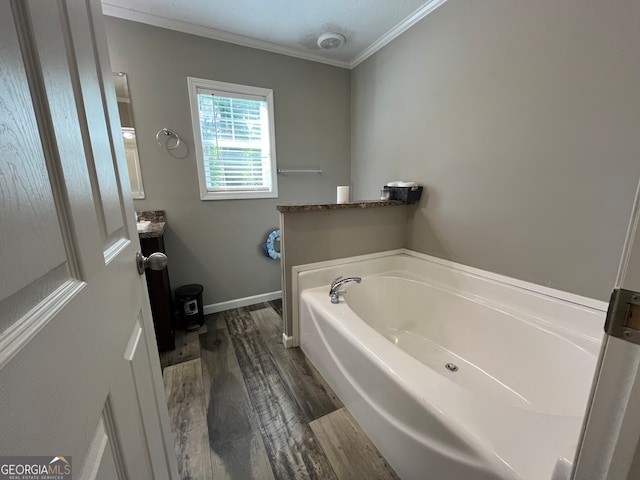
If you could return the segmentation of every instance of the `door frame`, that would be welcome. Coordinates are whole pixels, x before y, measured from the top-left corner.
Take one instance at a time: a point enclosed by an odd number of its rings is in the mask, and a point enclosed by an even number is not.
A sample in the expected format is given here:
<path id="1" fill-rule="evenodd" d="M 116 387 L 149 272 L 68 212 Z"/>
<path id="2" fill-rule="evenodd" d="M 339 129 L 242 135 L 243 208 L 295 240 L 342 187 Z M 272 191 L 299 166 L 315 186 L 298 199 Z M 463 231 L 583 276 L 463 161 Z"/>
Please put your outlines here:
<path id="1" fill-rule="evenodd" d="M 602 344 L 590 397 L 570 478 L 574 480 L 630 480 L 640 478 L 640 345 L 605 334 Z M 640 235 L 636 234 L 640 225 L 640 180 L 639 180 L 631 216 L 615 283 L 614 289 L 622 288 L 640 292 Z"/>

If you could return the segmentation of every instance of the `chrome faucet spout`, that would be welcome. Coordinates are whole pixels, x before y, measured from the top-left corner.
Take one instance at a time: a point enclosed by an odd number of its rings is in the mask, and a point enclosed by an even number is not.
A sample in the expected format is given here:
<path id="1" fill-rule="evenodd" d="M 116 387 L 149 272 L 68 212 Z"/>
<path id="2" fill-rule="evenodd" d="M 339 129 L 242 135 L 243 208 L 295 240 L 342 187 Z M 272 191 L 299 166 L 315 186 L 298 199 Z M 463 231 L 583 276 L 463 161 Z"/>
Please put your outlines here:
<path id="1" fill-rule="evenodd" d="M 342 296 L 347 293 L 339 288 L 347 283 L 352 282 L 360 283 L 362 279 L 359 277 L 351 277 L 343 278 L 339 275 L 331 284 L 329 295 L 331 299 L 331 303 L 338 304 L 340 296 Z"/>

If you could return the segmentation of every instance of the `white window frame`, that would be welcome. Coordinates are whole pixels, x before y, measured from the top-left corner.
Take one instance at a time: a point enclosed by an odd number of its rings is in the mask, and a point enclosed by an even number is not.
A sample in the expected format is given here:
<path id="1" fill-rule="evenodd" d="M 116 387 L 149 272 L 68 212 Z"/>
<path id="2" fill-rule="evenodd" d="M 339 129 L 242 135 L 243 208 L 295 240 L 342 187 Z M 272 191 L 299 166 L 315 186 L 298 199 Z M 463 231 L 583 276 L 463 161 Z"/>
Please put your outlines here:
<path id="1" fill-rule="evenodd" d="M 262 198 L 278 198 L 277 181 L 277 171 L 275 141 L 275 131 L 273 90 L 264 88 L 229 83 L 197 78 L 188 77 L 188 85 L 195 150 L 199 180 L 200 196 L 201 200 L 257 199 Z M 269 129 L 271 190 L 238 190 L 212 191 L 207 187 L 205 169 L 199 108 L 197 95 L 199 89 L 207 90 L 224 97 L 241 98 L 252 98 L 267 102 Z"/>

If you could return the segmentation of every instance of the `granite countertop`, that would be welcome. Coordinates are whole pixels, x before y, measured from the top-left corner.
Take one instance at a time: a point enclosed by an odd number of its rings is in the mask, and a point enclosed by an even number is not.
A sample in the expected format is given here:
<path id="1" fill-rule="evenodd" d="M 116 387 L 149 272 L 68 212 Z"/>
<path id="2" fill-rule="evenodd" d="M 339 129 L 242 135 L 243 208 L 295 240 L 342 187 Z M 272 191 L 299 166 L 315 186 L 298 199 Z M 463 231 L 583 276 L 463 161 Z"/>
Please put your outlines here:
<path id="1" fill-rule="evenodd" d="M 150 226 L 146 230 L 137 232 L 140 239 L 149 238 L 155 238 L 160 237 L 164 234 L 165 226 L 165 222 L 152 222 Z"/>
<path id="2" fill-rule="evenodd" d="M 353 201 L 346 203 L 322 203 L 300 204 L 291 204 L 277 205 L 276 207 L 279 212 L 283 213 L 306 212 L 360 208 L 359 209 L 384 207 L 404 205 L 409 205 L 409 203 L 401 201 L 365 200 L 361 201 Z"/>
<path id="3" fill-rule="evenodd" d="M 166 216 L 165 211 L 158 210 L 160 211 L 144 211 L 138 212 L 138 218 L 141 220 L 146 220 L 151 222 L 151 225 L 146 230 L 137 232 L 140 239 L 161 237 L 164 233 L 166 224 L 165 222 Z"/>

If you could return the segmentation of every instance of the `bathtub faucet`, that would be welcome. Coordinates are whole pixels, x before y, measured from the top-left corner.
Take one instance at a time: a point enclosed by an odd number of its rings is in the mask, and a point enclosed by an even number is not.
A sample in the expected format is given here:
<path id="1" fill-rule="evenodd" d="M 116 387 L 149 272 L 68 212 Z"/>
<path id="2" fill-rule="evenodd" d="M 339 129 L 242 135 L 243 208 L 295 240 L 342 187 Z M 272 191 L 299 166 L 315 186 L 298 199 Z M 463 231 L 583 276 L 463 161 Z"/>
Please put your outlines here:
<path id="1" fill-rule="evenodd" d="M 331 299 L 331 303 L 335 304 L 339 304 L 339 298 L 347 292 L 341 291 L 338 289 L 343 285 L 349 282 L 361 283 L 361 277 L 353 277 L 343 278 L 340 276 L 335 279 L 331 284 L 331 286 L 329 294 Z"/>

